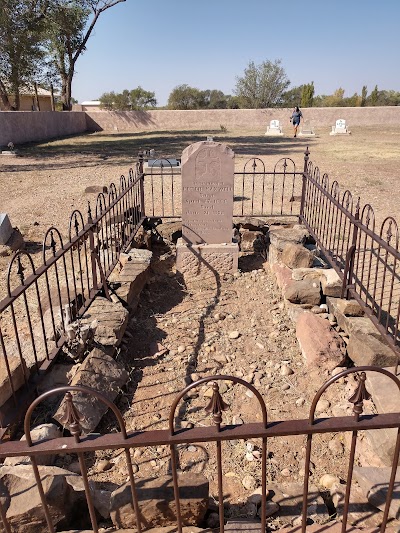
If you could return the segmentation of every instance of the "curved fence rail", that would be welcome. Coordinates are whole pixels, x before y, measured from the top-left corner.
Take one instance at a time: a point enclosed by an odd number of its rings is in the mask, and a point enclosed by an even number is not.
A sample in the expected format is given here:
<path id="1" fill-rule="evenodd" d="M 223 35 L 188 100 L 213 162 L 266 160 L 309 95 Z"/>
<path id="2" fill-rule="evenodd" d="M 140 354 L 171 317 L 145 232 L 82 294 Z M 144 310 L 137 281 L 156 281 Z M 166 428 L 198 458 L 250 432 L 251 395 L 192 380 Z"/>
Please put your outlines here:
<path id="1" fill-rule="evenodd" d="M 354 198 L 349 190 L 342 192 L 337 181 L 330 183 L 327 173 L 321 177 L 319 169 L 309 162 L 307 150 L 305 161 L 300 219 L 310 232 L 332 266 L 337 272 L 343 281 L 342 297 L 353 297 L 360 303 L 369 317 L 382 334 L 387 338 L 390 345 L 398 352 L 400 344 L 399 324 L 400 316 L 400 263 L 399 230 L 396 220 L 392 217 L 387 217 L 377 229 L 373 207 L 368 204 L 361 207 L 359 198 Z"/>
<path id="2" fill-rule="evenodd" d="M 99 531 L 93 485 L 89 473 L 91 457 L 87 452 L 122 450 L 125 458 L 119 468 L 127 467 L 128 478 L 124 488 L 129 496 L 129 508 L 124 508 L 125 515 L 139 533 L 150 528 L 142 511 L 146 506 L 146 493 L 142 491 L 142 501 L 138 494 L 138 484 L 142 481 L 135 476 L 132 466 L 131 452 L 139 448 L 145 451 L 152 447 L 167 446 L 166 457 L 169 461 L 173 491 L 173 499 L 162 506 L 176 522 L 177 531 L 182 533 L 184 525 L 193 525 L 181 511 L 181 478 L 179 474 L 179 449 L 194 443 L 207 443 L 210 455 L 215 448 L 217 477 L 213 496 L 218 503 L 220 533 L 225 531 L 225 504 L 227 500 L 226 480 L 223 475 L 225 458 L 230 454 L 227 442 L 261 439 L 261 452 L 258 457 L 261 487 L 262 485 L 260 531 L 266 531 L 266 490 L 269 483 L 274 483 L 267 471 L 267 444 L 277 439 L 303 435 L 305 442 L 304 481 L 302 493 L 296 495 L 302 501 L 301 524 L 299 531 L 306 532 L 311 493 L 310 467 L 313 447 L 319 445 L 318 435 L 350 432 L 351 436 L 347 461 L 348 465 L 341 516 L 341 532 L 347 531 L 347 518 L 353 507 L 351 487 L 360 432 L 385 428 L 397 428 L 391 468 L 387 468 L 386 496 L 381 521 L 380 531 L 384 532 L 388 524 L 389 512 L 394 490 L 400 447 L 400 413 L 364 414 L 364 402 L 371 398 L 366 386 L 366 379 L 370 373 L 381 373 L 394 390 L 394 394 L 400 394 L 400 380 L 387 370 L 373 367 L 361 367 L 348 369 L 330 378 L 317 392 L 311 404 L 308 418 L 282 421 L 269 421 L 267 405 L 259 391 L 253 386 L 240 378 L 222 375 L 206 377 L 188 386 L 177 395 L 170 408 L 169 420 L 165 420 L 166 429 L 127 432 L 123 416 L 116 406 L 98 391 L 83 386 L 65 386 L 46 392 L 33 402 L 26 413 L 24 426 L 26 441 L 0 443 L 0 459 L 30 456 L 30 462 L 25 468 L 32 468 L 42 509 L 35 512 L 38 530 L 54 532 L 62 516 L 48 497 L 49 491 L 48 472 L 41 467 L 39 461 L 42 456 L 54 456 L 77 455 L 87 505 L 86 528 L 90 526 L 95 533 Z M 54 395 L 63 398 L 61 423 L 69 430 L 71 436 L 32 443 L 31 424 L 36 408 Z M 254 395 L 257 406 L 253 414 L 260 421 L 245 421 L 240 425 L 224 425 L 224 413 L 229 410 L 219 386 L 220 382 L 230 383 L 232 387 L 242 387 Z M 97 434 L 83 435 L 82 430 L 83 417 L 74 404 L 75 395 L 86 395 L 90 405 L 94 401 L 102 402 L 111 410 L 116 420 L 115 429 L 106 435 Z M 354 391 L 348 399 L 353 415 L 315 419 L 316 404 L 331 386 L 346 387 L 343 378 L 355 377 Z M 203 407 L 195 408 L 211 416 L 212 423 L 208 425 L 201 415 L 201 424 L 188 428 L 182 428 L 182 416 L 177 417 L 177 408 L 189 391 L 210 383 L 212 394 Z M 10 500 L 5 492 L 0 503 L 0 511 L 5 531 L 13 531 L 7 516 Z"/>
<path id="3" fill-rule="evenodd" d="M 81 317 L 101 289 L 106 297 L 108 293 L 106 280 L 117 263 L 120 255 L 134 238 L 144 219 L 143 194 L 143 181 L 131 168 L 128 179 L 121 175 L 119 186 L 111 184 L 107 194 L 101 193 L 97 197 L 94 219 L 89 203 L 86 221 L 82 213 L 77 209 L 70 215 L 67 242 L 55 226 L 48 229 L 43 240 L 41 265 L 36 267 L 37 258 L 24 251 L 15 252 L 9 265 L 7 277 L 7 297 L 0 302 L 0 370 L 2 381 L 0 385 L 0 424 L 2 429 L 15 420 L 17 410 L 24 404 L 23 397 L 31 391 L 31 386 L 40 372 L 47 370 L 67 338 L 67 326 L 73 321 Z"/>

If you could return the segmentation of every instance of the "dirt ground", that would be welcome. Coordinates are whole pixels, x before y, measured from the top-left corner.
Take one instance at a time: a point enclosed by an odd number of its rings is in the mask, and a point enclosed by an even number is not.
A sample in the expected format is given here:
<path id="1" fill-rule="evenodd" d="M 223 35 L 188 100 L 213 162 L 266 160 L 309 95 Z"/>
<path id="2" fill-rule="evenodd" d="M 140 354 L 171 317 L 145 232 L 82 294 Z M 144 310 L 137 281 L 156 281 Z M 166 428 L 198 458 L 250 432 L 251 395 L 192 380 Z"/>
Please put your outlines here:
<path id="1" fill-rule="evenodd" d="M 94 205 L 96 193 L 84 193 L 87 187 L 108 185 L 114 180 L 118 185 L 120 174 L 128 175 L 129 167 L 134 167 L 139 150 L 154 148 L 156 152 L 165 156 L 179 156 L 184 148 L 194 142 L 205 139 L 207 135 L 213 135 L 215 140 L 225 142 L 236 152 L 236 170 L 241 171 L 248 158 L 258 156 L 266 163 L 267 169 L 271 170 L 280 157 L 291 157 L 300 171 L 303 167 L 303 154 L 308 145 L 310 150 L 310 160 L 333 180 L 337 180 L 343 189 L 349 189 L 354 196 L 360 195 L 362 204 L 369 203 L 374 207 L 378 223 L 390 215 L 400 220 L 400 209 L 396 192 L 400 157 L 400 127 L 353 127 L 351 136 L 333 137 L 326 131 L 317 132 L 316 138 L 267 137 L 258 131 L 192 131 L 142 133 L 98 133 L 76 136 L 51 142 L 20 146 L 18 157 L 0 156 L 0 212 L 8 213 L 13 226 L 19 228 L 36 263 L 42 240 L 49 226 L 55 225 L 65 237 L 68 231 L 69 217 L 74 209 L 80 209 L 86 217 L 88 200 Z M 4 281 L 8 258 L 0 257 L 0 298 L 4 296 Z"/>
<path id="2" fill-rule="evenodd" d="M 142 295 L 139 307 L 129 324 L 129 339 L 118 356 L 130 370 L 130 383 L 117 404 L 125 416 L 128 430 L 166 428 L 170 406 L 174 397 L 191 380 L 218 373 L 240 377 L 256 386 L 267 404 L 269 420 L 306 418 L 314 393 L 330 374 L 321 374 L 305 367 L 296 339 L 294 329 L 269 271 L 263 267 L 263 258 L 256 256 L 240 257 L 239 272 L 234 276 L 228 276 L 217 286 L 200 285 L 188 287 L 176 272 L 174 248 L 158 246 L 153 250 L 158 259 L 149 284 Z M 49 225 L 56 225 L 66 236 L 69 216 L 73 209 L 87 210 L 87 200 L 94 201 L 97 194 L 84 192 L 86 187 L 108 185 L 135 164 L 136 155 L 140 148 L 152 148 L 165 155 L 179 155 L 187 145 L 213 134 L 215 140 L 226 142 L 236 152 L 236 170 L 242 169 L 245 161 L 252 156 L 260 156 L 271 170 L 279 157 L 291 157 L 299 170 L 303 167 L 303 152 L 309 145 L 312 161 L 355 195 L 372 204 L 380 221 L 390 215 L 400 220 L 400 211 L 396 193 L 400 154 L 400 128 L 353 128 L 353 134 L 345 138 L 331 137 L 322 131 L 315 139 L 268 138 L 258 132 L 156 132 L 152 134 L 93 134 L 20 148 L 21 157 L 0 159 L 0 212 L 7 212 L 13 225 L 18 227 L 24 236 L 28 249 L 38 261 L 41 239 Z M 242 485 L 246 475 L 253 489 L 260 485 L 260 442 L 230 441 L 224 444 L 224 490 L 226 499 L 235 504 L 226 511 L 235 516 L 247 516 L 246 499 L 251 492 Z M 304 469 L 305 437 L 283 438 L 268 442 L 268 488 L 272 489 L 288 481 L 302 484 Z M 314 437 L 311 484 L 317 485 L 321 475 L 328 473 L 347 478 L 343 451 L 344 435 Z M 179 449 L 180 470 L 203 472 L 210 481 L 210 493 L 217 498 L 215 448 L 209 445 L 196 445 Z M 242 387 L 223 383 L 223 397 L 229 406 L 224 418 L 225 423 L 260 421 L 260 412 L 253 397 Z M 126 481 L 127 471 L 121 453 L 100 453 L 94 458 L 90 476 L 110 489 Z M 176 421 L 178 427 L 186 424 L 209 425 L 209 416 L 203 408 L 209 403 L 209 387 L 204 387 L 180 404 Z M 148 447 L 142 454 L 134 454 L 136 476 L 146 477 L 167 473 L 170 468 L 168 449 Z M 354 381 L 350 379 L 331 390 L 322 411 L 328 415 L 348 412 L 347 399 L 354 390 Z M 0 257 L 0 297 L 4 296 L 5 269 L 9 258 Z M 100 431 L 113 430 L 114 421 L 106 416 Z M 109 464 L 105 472 L 98 466 L 104 458 Z"/>

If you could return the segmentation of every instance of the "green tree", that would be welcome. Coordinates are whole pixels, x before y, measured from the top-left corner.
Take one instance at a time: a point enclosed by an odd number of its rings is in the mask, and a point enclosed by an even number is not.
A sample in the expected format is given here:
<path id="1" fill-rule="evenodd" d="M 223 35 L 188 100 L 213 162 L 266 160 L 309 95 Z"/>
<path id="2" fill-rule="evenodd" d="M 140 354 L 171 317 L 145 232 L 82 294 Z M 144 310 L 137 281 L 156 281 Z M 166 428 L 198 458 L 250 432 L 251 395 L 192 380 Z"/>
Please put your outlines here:
<path id="1" fill-rule="evenodd" d="M 111 91 L 112 92 L 107 92 L 102 94 L 99 99 L 100 103 L 100 107 L 101 109 L 110 110 L 114 110 L 115 92 Z"/>
<path id="2" fill-rule="evenodd" d="M 200 109 L 206 107 L 205 100 L 206 95 L 204 91 L 200 91 L 199 89 L 191 87 L 186 84 L 182 84 L 174 88 L 169 95 L 167 107 L 170 109 L 189 110 L 190 109 Z"/>
<path id="3" fill-rule="evenodd" d="M 149 108 L 153 108 L 157 106 L 157 101 L 154 94 L 156 93 L 144 90 L 140 85 L 135 89 L 131 90 L 129 95 L 130 97 L 130 104 L 132 110 L 144 110 Z"/>
<path id="4" fill-rule="evenodd" d="M 258 65 L 251 61 L 245 70 L 243 77 L 236 77 L 236 82 L 235 93 L 238 97 L 241 103 L 241 107 L 250 108 L 262 108 L 273 107 L 277 105 L 282 97 L 282 95 L 290 83 L 285 71 L 281 65 L 281 60 L 276 60 L 273 62 L 267 60 Z"/>
<path id="5" fill-rule="evenodd" d="M 71 110 L 71 100 L 72 82 L 77 61 L 86 48 L 87 43 L 100 15 L 108 9 L 125 0 L 50 0 L 50 5 L 46 12 L 47 23 L 48 51 L 61 79 L 61 99 L 64 109 Z"/>
<path id="6" fill-rule="evenodd" d="M 375 86 L 369 97 L 369 103 L 371 106 L 375 106 L 378 105 L 378 101 L 379 95 L 378 87 L 376 84 Z"/>
<path id="7" fill-rule="evenodd" d="M 304 84 L 302 87 L 301 98 L 301 107 L 312 107 L 313 103 L 314 96 L 315 90 L 314 86 L 314 82 L 312 80 L 312 82 L 308 84 Z"/>
<path id="8" fill-rule="evenodd" d="M 300 105 L 302 92 L 303 88 L 303 85 L 301 85 L 288 90 L 283 93 L 279 105 L 281 107 L 288 108 L 292 108 Z"/>
<path id="9" fill-rule="evenodd" d="M 365 84 L 362 88 L 361 97 L 361 101 L 360 105 L 361 107 L 365 107 L 366 106 L 367 98 L 367 87 Z"/>
<path id="10" fill-rule="evenodd" d="M 43 32 L 44 28 L 44 16 L 46 5 L 45 0 L 0 0 L 0 98 L 5 109 L 20 109 L 20 89 L 24 86 L 32 86 L 34 81 L 38 79 L 40 72 L 43 67 L 43 50 L 42 46 L 44 38 Z M 14 101 L 10 101 L 10 95 L 13 95 Z"/>

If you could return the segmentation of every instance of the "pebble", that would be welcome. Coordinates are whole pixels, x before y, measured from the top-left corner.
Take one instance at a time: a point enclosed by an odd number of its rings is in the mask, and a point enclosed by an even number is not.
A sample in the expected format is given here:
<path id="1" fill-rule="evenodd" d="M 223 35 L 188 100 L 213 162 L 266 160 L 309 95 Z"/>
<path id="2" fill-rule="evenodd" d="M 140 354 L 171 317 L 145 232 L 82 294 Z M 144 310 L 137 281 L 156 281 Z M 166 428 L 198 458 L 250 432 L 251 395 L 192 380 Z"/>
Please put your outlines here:
<path id="1" fill-rule="evenodd" d="M 247 452 L 245 456 L 247 461 L 252 461 L 254 460 L 253 453 L 249 452 Z"/>
<path id="2" fill-rule="evenodd" d="M 283 477 L 290 477 L 291 475 L 291 470 L 288 468 L 283 469 L 281 472 L 280 472 Z"/>
<path id="3" fill-rule="evenodd" d="M 254 490 L 254 492 L 248 497 L 247 501 L 256 505 L 260 505 L 262 501 L 262 488 L 261 486 Z M 268 499 L 269 493 L 268 489 L 267 491 L 266 489 L 266 499 Z"/>
<path id="4" fill-rule="evenodd" d="M 278 503 L 271 501 L 267 501 L 266 504 L 266 517 L 272 516 L 274 514 L 279 511 L 280 508 Z M 260 507 L 257 514 L 258 514 L 259 517 L 261 517 L 262 507 Z"/>
<path id="5" fill-rule="evenodd" d="M 254 443 L 251 442 L 247 442 L 246 445 L 246 449 L 251 452 L 254 451 L 255 445 L 254 447 Z"/>
<path id="6" fill-rule="evenodd" d="M 325 411 L 330 407 L 330 403 L 328 400 L 324 399 L 320 399 L 317 404 L 316 407 L 316 413 L 321 413 Z"/>
<path id="7" fill-rule="evenodd" d="M 240 332 L 236 330 L 229 332 L 228 336 L 230 340 L 231 339 L 238 339 L 240 336 Z"/>
<path id="8" fill-rule="evenodd" d="M 238 416 L 233 416 L 232 420 L 232 424 L 235 425 L 242 425 L 244 423 L 242 419 Z"/>
<path id="9" fill-rule="evenodd" d="M 181 354 L 182 353 L 186 350 L 186 346 L 182 345 L 180 345 L 179 347 L 178 345 L 177 352 Z"/>
<path id="10" fill-rule="evenodd" d="M 282 384 L 281 390 L 284 391 L 288 390 L 290 389 L 290 385 L 288 384 L 284 384 L 283 386 Z"/>
<path id="11" fill-rule="evenodd" d="M 280 370 L 281 375 L 286 376 L 288 376 L 294 373 L 294 371 L 287 365 L 283 365 L 281 368 L 281 372 Z"/>
<path id="12" fill-rule="evenodd" d="M 135 450 L 133 456 L 134 458 L 138 458 L 142 456 L 143 452 L 143 450 L 138 448 L 138 449 Z"/>
<path id="13" fill-rule="evenodd" d="M 297 403 L 295 404 L 299 407 L 304 405 L 305 401 L 305 399 L 303 398 L 298 398 L 295 403 Z"/>
<path id="14" fill-rule="evenodd" d="M 343 454 L 344 448 L 343 444 L 338 436 L 335 436 L 334 438 L 329 441 L 328 446 L 329 450 L 334 454 L 339 455 Z"/>
<path id="15" fill-rule="evenodd" d="M 321 309 L 327 313 L 328 313 L 329 310 L 327 304 L 322 304 L 319 306 L 320 308 Z"/>
<path id="16" fill-rule="evenodd" d="M 108 460 L 106 459 L 104 459 L 99 461 L 96 467 L 96 471 L 99 472 L 103 472 L 108 470 L 112 468 L 113 464 Z"/>
<path id="17" fill-rule="evenodd" d="M 246 396 L 250 398 L 253 398 L 254 397 L 254 393 L 250 390 L 247 390 L 246 392 Z"/>
<path id="18" fill-rule="evenodd" d="M 320 478 L 319 483 L 320 485 L 330 490 L 335 484 L 340 484 L 340 480 L 337 476 L 330 474 L 325 474 Z"/>
<path id="19" fill-rule="evenodd" d="M 200 378 L 199 374 L 195 373 L 192 373 L 190 376 L 190 377 L 193 383 L 194 382 L 195 382 L 199 380 Z"/>
<path id="20" fill-rule="evenodd" d="M 250 475 L 246 475 L 242 480 L 242 483 L 245 489 L 248 490 L 254 490 L 256 487 L 256 481 L 254 477 Z"/>
<path id="21" fill-rule="evenodd" d="M 133 463 L 132 464 L 132 470 L 134 474 L 138 472 L 139 470 L 139 468 L 137 464 Z"/>
<path id="22" fill-rule="evenodd" d="M 187 449 L 188 451 L 192 453 L 197 452 L 197 447 L 193 445 L 189 445 Z"/>
<path id="23" fill-rule="evenodd" d="M 256 345 L 259 349 L 264 350 L 265 348 L 263 344 L 258 342 L 257 341 Z"/>

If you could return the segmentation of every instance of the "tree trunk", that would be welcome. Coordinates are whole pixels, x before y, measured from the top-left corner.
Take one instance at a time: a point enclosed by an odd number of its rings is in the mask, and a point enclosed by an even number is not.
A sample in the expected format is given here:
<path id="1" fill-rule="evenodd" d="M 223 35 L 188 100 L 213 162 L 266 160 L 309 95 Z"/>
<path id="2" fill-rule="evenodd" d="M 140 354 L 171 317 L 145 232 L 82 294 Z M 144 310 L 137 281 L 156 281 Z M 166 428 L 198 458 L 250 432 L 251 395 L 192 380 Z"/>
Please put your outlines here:
<path id="1" fill-rule="evenodd" d="M 66 73 L 62 75 L 62 79 L 61 98 L 63 110 L 70 111 L 72 106 L 71 105 L 71 91 L 72 83 L 73 69 L 71 74 L 71 72 Z"/>
<path id="2" fill-rule="evenodd" d="M 2 105 L 6 111 L 10 111 L 12 110 L 12 106 L 9 100 L 6 88 L 5 87 L 1 80 L 0 81 L 0 97 L 2 104 Z"/>

